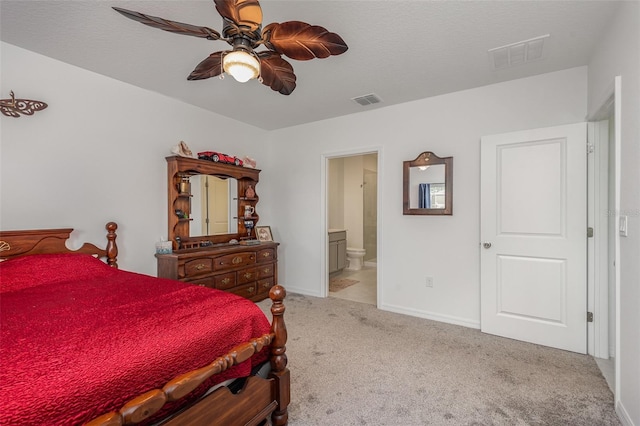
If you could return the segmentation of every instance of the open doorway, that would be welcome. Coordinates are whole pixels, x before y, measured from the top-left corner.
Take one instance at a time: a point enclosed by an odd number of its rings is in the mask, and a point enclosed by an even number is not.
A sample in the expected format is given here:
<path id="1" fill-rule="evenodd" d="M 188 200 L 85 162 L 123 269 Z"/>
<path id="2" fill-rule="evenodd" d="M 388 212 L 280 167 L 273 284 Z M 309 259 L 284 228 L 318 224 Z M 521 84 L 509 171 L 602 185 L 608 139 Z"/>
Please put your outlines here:
<path id="1" fill-rule="evenodd" d="M 377 256 L 378 156 L 377 152 L 331 157 L 327 159 L 327 231 L 328 251 L 327 274 L 328 296 L 377 305 Z"/>

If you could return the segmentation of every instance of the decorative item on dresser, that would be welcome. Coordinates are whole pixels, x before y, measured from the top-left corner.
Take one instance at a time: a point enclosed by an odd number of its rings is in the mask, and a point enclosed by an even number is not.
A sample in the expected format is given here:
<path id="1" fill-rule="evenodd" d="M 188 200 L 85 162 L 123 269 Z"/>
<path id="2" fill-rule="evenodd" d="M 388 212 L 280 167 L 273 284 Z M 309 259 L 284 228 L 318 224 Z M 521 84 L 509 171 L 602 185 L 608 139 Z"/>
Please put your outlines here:
<path id="1" fill-rule="evenodd" d="M 256 205 L 260 201 L 256 191 L 260 170 L 201 159 L 174 156 L 166 158 L 168 178 L 168 239 L 173 242 L 173 254 L 156 254 L 158 277 L 174 279 L 237 294 L 258 302 L 268 296 L 270 288 L 277 283 L 277 249 L 279 244 L 273 241 L 261 242 L 255 238 L 255 227 L 259 220 Z M 209 182 L 209 178 L 217 180 L 220 185 L 214 194 L 209 191 L 215 186 Z"/>
<path id="2" fill-rule="evenodd" d="M 258 240 L 262 242 L 266 242 L 273 241 L 273 238 L 270 226 L 259 226 L 257 227 L 256 228 L 256 235 Z"/>
<path id="3" fill-rule="evenodd" d="M 87 243 L 75 251 L 67 249 L 65 243 L 73 229 L 0 231 L 0 327 L 3 343 L 0 348 L 3 367 L 0 371 L 0 418 L 8 424 L 86 424 L 92 426 L 147 424 L 224 426 L 270 424 L 280 426 L 287 425 L 290 383 L 286 352 L 287 329 L 283 320 L 285 289 L 276 285 L 270 289 L 272 323 L 267 319 L 260 308 L 246 299 L 231 294 L 117 269 L 116 223 L 109 222 L 106 249 Z"/>

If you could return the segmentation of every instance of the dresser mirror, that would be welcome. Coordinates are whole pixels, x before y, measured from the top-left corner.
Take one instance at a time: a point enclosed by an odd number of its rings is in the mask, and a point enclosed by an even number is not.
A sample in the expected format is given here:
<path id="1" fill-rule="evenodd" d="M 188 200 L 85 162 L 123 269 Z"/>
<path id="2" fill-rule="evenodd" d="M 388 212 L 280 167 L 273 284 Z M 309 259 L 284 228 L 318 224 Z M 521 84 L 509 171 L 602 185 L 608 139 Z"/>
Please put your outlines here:
<path id="1" fill-rule="evenodd" d="M 167 158 L 168 196 L 168 239 L 173 241 L 173 250 L 202 248 L 218 244 L 226 244 L 233 240 L 238 241 L 256 239 L 253 230 L 259 219 L 256 206 L 259 200 L 256 191 L 260 170 L 245 167 L 186 157 L 173 156 Z"/>
<path id="2" fill-rule="evenodd" d="M 439 157 L 432 152 L 422 152 L 416 159 L 403 162 L 403 215 L 452 215 L 453 173 L 453 157 Z"/>
<path id="3" fill-rule="evenodd" d="M 190 237 L 195 237 L 211 235 L 234 234 L 238 232 L 238 204 L 237 199 L 238 189 L 238 183 L 236 179 L 219 177 L 211 175 L 194 175 L 189 177 L 191 200 L 191 212 Z"/>

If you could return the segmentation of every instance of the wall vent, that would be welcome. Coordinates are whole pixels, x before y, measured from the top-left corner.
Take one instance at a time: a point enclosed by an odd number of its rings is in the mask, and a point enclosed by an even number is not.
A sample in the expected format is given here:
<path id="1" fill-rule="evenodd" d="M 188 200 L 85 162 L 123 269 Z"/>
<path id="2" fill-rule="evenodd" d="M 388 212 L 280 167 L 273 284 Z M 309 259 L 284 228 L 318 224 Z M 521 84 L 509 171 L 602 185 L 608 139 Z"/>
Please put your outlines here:
<path id="1" fill-rule="evenodd" d="M 374 94 L 369 94 L 361 96 L 357 97 L 351 99 L 359 104 L 363 106 L 379 103 L 382 101 L 378 95 Z"/>
<path id="2" fill-rule="evenodd" d="M 488 50 L 489 55 L 492 63 L 493 69 L 502 69 L 529 62 L 541 59 L 543 55 L 544 40 L 551 36 L 548 34 L 541 36 L 507 45 L 494 48 Z"/>

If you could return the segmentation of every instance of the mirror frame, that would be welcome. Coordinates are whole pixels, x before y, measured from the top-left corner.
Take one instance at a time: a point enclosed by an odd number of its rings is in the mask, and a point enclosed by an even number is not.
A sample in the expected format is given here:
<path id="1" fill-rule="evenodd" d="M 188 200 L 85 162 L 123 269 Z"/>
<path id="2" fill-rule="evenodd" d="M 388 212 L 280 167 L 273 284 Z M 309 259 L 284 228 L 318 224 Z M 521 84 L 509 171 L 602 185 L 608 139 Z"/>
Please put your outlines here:
<path id="1" fill-rule="evenodd" d="M 452 215 L 453 198 L 453 157 L 440 157 L 429 151 L 425 151 L 420 154 L 413 160 L 403 162 L 403 215 Z M 445 164 L 445 207 L 441 209 L 410 208 L 410 168 L 414 167 L 438 165 Z"/>
<path id="2" fill-rule="evenodd" d="M 178 250 L 178 245 L 175 238 L 180 237 L 180 249 L 188 249 L 204 247 L 201 243 L 211 243 L 215 244 L 228 243 L 231 239 L 242 240 L 246 235 L 247 229 L 244 225 L 244 207 L 247 203 L 255 208 L 259 200 L 258 194 L 249 198 L 245 196 L 247 190 L 250 185 L 255 193 L 259 178 L 260 170 L 251 168 L 180 156 L 171 156 L 165 158 L 167 162 L 168 194 L 168 230 L 167 234 L 168 240 L 173 241 L 173 251 Z M 190 219 L 180 218 L 175 214 L 175 209 L 181 206 L 186 206 L 190 204 L 190 195 L 184 195 L 179 192 L 179 184 L 184 176 L 191 176 L 193 175 L 210 175 L 225 178 L 233 178 L 238 181 L 236 198 L 238 202 L 236 207 L 239 213 L 234 219 L 238 220 L 238 232 L 236 233 L 195 236 L 190 236 Z M 256 211 L 251 219 L 255 227 L 260 219 Z"/>

